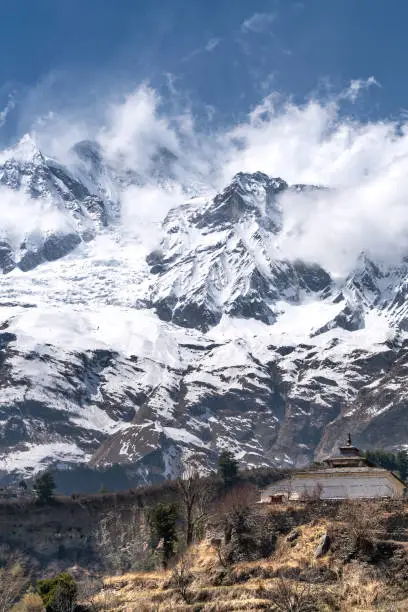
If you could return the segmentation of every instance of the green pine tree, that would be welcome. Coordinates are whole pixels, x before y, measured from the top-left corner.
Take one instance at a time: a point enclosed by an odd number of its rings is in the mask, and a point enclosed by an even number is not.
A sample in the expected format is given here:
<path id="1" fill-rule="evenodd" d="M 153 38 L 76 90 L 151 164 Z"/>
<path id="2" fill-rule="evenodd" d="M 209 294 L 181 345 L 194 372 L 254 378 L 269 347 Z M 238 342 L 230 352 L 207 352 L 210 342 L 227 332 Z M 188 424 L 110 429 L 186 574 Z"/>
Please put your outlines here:
<path id="1" fill-rule="evenodd" d="M 175 552 L 175 548 L 177 540 L 177 528 L 176 528 L 178 516 L 177 506 L 173 503 L 169 504 L 158 503 L 154 510 L 151 517 L 153 534 L 157 542 L 163 540 L 163 564 L 166 566 Z"/>
<path id="2" fill-rule="evenodd" d="M 401 479 L 405 481 L 407 480 L 408 476 L 408 453 L 405 449 L 404 451 L 400 451 L 397 455 L 397 457 L 398 471 Z"/>
<path id="3" fill-rule="evenodd" d="M 38 476 L 34 482 L 33 489 L 37 497 L 38 501 L 46 503 L 51 501 L 54 497 L 56 485 L 53 477 L 50 472 L 44 472 Z"/>
<path id="4" fill-rule="evenodd" d="M 230 451 L 226 450 L 220 454 L 218 462 L 218 473 L 221 477 L 224 483 L 224 487 L 229 487 L 237 481 L 238 477 L 238 462 Z"/>
<path id="5" fill-rule="evenodd" d="M 40 580 L 37 583 L 37 590 L 42 600 L 46 610 L 46 612 L 59 612 L 62 610 L 74 610 L 77 597 L 77 585 L 73 577 L 67 573 L 60 573 L 55 578 Z"/>
<path id="6" fill-rule="evenodd" d="M 394 472 L 398 472 L 400 478 L 404 481 L 408 479 L 408 452 L 404 450 L 397 453 L 394 453 L 380 449 L 375 450 L 364 451 L 363 456 L 372 464 Z"/>

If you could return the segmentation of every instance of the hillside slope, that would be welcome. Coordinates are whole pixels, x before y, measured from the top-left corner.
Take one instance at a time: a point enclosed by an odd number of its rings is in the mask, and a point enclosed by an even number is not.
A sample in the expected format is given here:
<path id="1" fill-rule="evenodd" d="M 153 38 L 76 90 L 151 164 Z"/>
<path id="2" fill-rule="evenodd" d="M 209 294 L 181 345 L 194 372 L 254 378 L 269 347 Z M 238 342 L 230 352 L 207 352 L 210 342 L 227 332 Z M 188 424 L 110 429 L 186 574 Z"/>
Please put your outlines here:
<path id="1" fill-rule="evenodd" d="M 269 524 L 276 538 L 274 550 L 264 557 L 222 565 L 211 538 L 193 546 L 177 564 L 178 574 L 173 570 L 143 571 L 105 578 L 102 589 L 94 596 L 93 602 L 97 609 L 118 612 L 122 610 L 200 610 L 207 612 L 218 612 L 268 610 L 353 611 L 363 612 L 405 610 L 407 605 L 406 573 L 407 569 L 405 528 L 400 528 L 397 536 L 391 525 L 401 521 L 406 525 L 406 510 L 401 507 L 385 508 L 381 504 L 370 506 L 371 517 L 376 525 L 379 518 L 385 517 L 386 526 L 380 537 L 372 539 L 373 534 L 366 526 L 360 544 L 356 544 L 357 527 L 349 522 L 358 506 L 347 507 L 347 503 L 343 506 L 313 510 L 300 506 L 267 508 L 258 519 Z M 323 554 L 317 553 L 320 543 L 330 537 L 329 549 Z M 185 578 L 187 586 L 182 590 L 180 576 Z"/>

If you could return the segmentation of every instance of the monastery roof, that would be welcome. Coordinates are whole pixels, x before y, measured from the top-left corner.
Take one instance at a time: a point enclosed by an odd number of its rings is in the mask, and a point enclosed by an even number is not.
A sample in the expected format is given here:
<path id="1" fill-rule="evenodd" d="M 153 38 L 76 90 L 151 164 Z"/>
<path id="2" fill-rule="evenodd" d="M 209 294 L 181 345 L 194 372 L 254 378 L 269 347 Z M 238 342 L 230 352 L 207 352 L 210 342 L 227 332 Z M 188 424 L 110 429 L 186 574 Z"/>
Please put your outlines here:
<path id="1" fill-rule="evenodd" d="M 326 466 L 307 470 L 306 469 L 294 471 L 287 477 L 280 481 L 268 486 L 263 490 L 274 490 L 287 483 L 293 478 L 299 477 L 312 479 L 321 476 L 334 475 L 344 476 L 351 475 L 373 475 L 388 474 L 407 488 L 407 484 L 392 471 L 370 464 L 365 457 L 361 456 L 358 448 L 352 444 L 351 436 L 349 432 L 346 444 L 339 447 L 340 455 L 329 457 L 325 461 Z"/>
<path id="2" fill-rule="evenodd" d="M 364 466 L 360 467 L 349 467 L 329 468 L 316 469 L 308 471 L 295 471 L 290 475 L 264 488 L 265 491 L 278 488 L 284 484 L 289 482 L 292 477 L 303 476 L 312 478 L 318 476 L 322 476 L 330 474 L 343 476 L 351 473 L 352 474 L 360 475 L 369 473 L 374 475 L 387 473 L 391 475 L 406 487 L 407 487 L 407 483 L 402 480 L 393 472 L 384 468 Z"/>
<path id="3" fill-rule="evenodd" d="M 343 467 L 315 469 L 311 470 L 295 471 L 292 475 L 304 475 L 313 476 L 319 474 L 335 473 L 342 474 L 351 472 L 352 473 L 382 473 L 386 472 L 391 474 L 400 480 L 393 472 L 384 468 L 364 466 L 360 467 L 354 467 Z"/>

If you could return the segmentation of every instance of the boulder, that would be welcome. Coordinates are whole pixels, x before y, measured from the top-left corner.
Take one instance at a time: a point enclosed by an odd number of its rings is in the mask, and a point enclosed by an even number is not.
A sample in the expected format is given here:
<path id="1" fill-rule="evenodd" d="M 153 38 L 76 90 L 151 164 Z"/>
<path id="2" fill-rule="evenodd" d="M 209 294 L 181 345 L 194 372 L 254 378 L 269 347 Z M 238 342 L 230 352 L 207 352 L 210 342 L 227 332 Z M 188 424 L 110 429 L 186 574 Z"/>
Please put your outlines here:
<path id="1" fill-rule="evenodd" d="M 301 532 L 299 531 L 301 530 L 297 529 L 293 531 L 286 537 L 286 541 L 289 542 L 293 542 L 299 537 Z"/>
<path id="2" fill-rule="evenodd" d="M 330 537 L 326 532 L 321 538 L 317 547 L 315 551 L 314 556 L 315 559 L 319 558 L 323 556 L 330 550 L 331 541 Z"/>

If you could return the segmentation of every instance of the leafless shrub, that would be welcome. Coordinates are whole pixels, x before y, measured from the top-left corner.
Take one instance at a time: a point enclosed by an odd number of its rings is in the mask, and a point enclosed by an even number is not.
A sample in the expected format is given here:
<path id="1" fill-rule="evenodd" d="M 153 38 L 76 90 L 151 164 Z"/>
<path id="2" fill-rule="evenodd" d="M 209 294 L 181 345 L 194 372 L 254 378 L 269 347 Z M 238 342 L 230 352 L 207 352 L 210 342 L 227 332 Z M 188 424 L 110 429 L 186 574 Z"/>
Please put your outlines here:
<path id="1" fill-rule="evenodd" d="M 249 484 L 241 484 L 228 491 L 220 501 L 216 509 L 216 521 L 224 533 L 224 541 L 222 546 L 218 548 L 217 553 L 221 563 L 224 567 L 232 562 L 251 560 L 262 554 L 261 549 L 263 547 L 262 522 L 254 504 L 258 496 L 257 488 Z"/>
<path id="2" fill-rule="evenodd" d="M 11 558 L 4 566 L 0 568 L 0 612 L 9 612 L 12 606 L 21 596 L 28 583 L 28 578 L 24 570 L 22 563 L 17 559 Z"/>
<path id="3" fill-rule="evenodd" d="M 384 567 L 378 568 L 372 565 L 362 563 L 355 561 L 344 566 L 338 592 L 338 597 L 341 603 L 341 609 L 344 610 L 354 609 L 363 610 L 397 609 L 398 607 L 386 605 L 382 606 L 381 603 L 395 603 L 398 598 L 399 593 L 393 584 L 390 590 L 387 577 L 384 573 Z M 392 602 L 388 598 L 391 594 Z M 403 600 L 404 596 L 401 592 L 401 597 Z"/>
<path id="4" fill-rule="evenodd" d="M 314 503 L 313 502 L 321 501 L 322 491 L 323 491 L 323 487 L 319 482 L 312 488 L 314 489 L 305 489 L 301 496 L 301 501 Z"/>
<path id="5" fill-rule="evenodd" d="M 172 576 L 172 583 L 176 591 L 181 597 L 185 603 L 189 604 L 191 600 L 190 586 L 192 582 L 194 577 L 191 568 L 192 564 L 191 559 L 188 555 L 184 555 L 173 569 Z"/>
<path id="6" fill-rule="evenodd" d="M 345 531 L 354 549 L 363 552 L 370 551 L 373 547 L 374 543 L 384 535 L 384 529 L 381 523 L 381 515 L 376 501 L 360 500 L 347 500 L 340 505 L 337 519 L 344 524 Z"/>
<path id="7" fill-rule="evenodd" d="M 100 592 L 103 586 L 102 580 L 95 578 L 90 577 L 86 577 L 77 583 L 78 587 L 78 601 L 83 605 L 85 605 L 87 610 L 91 612 L 96 612 L 99 608 L 95 600 L 95 596 Z"/>
<path id="8" fill-rule="evenodd" d="M 221 523 L 224 529 L 225 540 L 226 544 L 230 541 L 233 530 L 239 533 L 247 530 L 249 521 L 252 517 L 252 511 L 253 505 L 257 499 L 258 494 L 255 486 L 248 484 L 242 484 L 236 486 L 226 493 L 220 501 L 216 510 L 217 517 Z"/>
<path id="9" fill-rule="evenodd" d="M 272 590 L 268 591 L 262 588 L 259 591 L 260 596 L 271 601 L 270 610 L 281 612 L 317 612 L 319 608 L 316 599 L 313 595 L 309 584 L 293 584 L 286 580 L 280 579 Z"/>
<path id="10" fill-rule="evenodd" d="M 212 545 L 216 552 L 219 561 L 223 568 L 228 568 L 231 562 L 231 560 L 228 549 L 224 546 L 221 539 L 213 539 Z"/>

